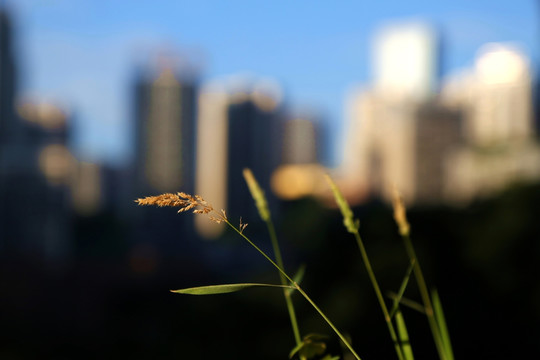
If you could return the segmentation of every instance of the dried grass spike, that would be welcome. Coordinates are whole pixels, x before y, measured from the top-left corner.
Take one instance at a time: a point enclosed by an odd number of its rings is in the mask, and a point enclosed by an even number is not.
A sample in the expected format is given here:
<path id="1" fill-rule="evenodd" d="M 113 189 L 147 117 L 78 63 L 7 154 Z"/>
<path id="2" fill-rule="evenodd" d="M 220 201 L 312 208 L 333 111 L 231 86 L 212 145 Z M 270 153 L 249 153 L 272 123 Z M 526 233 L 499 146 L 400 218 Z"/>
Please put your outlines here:
<path id="1" fill-rule="evenodd" d="M 214 222 L 218 224 L 220 224 L 224 221 L 221 219 L 216 217 L 210 216 L 209 219 Z"/>
<path id="2" fill-rule="evenodd" d="M 246 223 L 242 223 L 242 218 L 240 217 L 239 225 L 239 229 L 240 233 L 243 233 L 244 229 L 249 225 Z"/>
<path id="3" fill-rule="evenodd" d="M 214 211 L 213 207 L 200 196 L 198 195 L 192 195 L 182 192 L 177 192 L 176 194 L 168 193 L 156 196 L 151 196 L 134 200 L 139 205 L 153 205 L 161 207 L 175 207 L 180 208 L 177 212 L 179 213 L 194 209 L 193 213 L 200 214 L 208 214 Z"/>

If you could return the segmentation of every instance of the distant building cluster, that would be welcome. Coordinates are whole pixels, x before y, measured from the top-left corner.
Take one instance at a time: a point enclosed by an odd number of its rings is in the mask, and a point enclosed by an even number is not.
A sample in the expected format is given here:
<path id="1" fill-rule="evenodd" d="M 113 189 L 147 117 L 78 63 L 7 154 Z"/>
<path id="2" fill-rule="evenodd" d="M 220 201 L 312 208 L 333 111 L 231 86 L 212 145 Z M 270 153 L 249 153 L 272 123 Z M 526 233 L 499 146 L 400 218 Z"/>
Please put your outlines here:
<path id="1" fill-rule="evenodd" d="M 49 104 L 16 101 L 17 68 L 13 53 L 13 49 L 10 18 L 5 12 L 0 12 L 0 227 L 1 233 L 0 250 L 8 251 L 15 250 L 52 257 L 62 256 L 69 246 L 69 213 L 65 204 L 72 163 L 72 157 L 66 146 L 68 135 L 68 115 L 60 109 Z"/>
<path id="2" fill-rule="evenodd" d="M 540 146 L 536 140 L 533 118 L 533 81 L 529 62 L 519 49 L 510 44 L 487 44 L 479 50 L 473 67 L 440 82 L 437 68 L 440 54 L 435 31 L 427 26 L 414 24 L 387 28 L 381 32 L 375 43 L 376 72 L 373 85 L 358 91 L 350 97 L 349 106 L 350 124 L 344 162 L 339 173 L 349 198 L 358 203 L 374 196 L 390 200 L 393 185 L 397 187 L 409 204 L 466 204 L 474 199 L 492 195 L 515 182 L 531 182 L 540 180 Z"/>
<path id="3" fill-rule="evenodd" d="M 17 63 L 13 56 L 10 18 L 4 11 L 0 11 L 0 230 L 0 249 L 14 247 L 54 258 L 69 254 L 73 217 L 84 217 L 106 212 L 125 218 L 133 225 L 132 237 L 135 258 L 142 248 L 148 254 L 148 239 L 157 239 L 167 248 L 178 242 L 174 234 L 196 237 L 214 238 L 223 233 L 223 227 L 202 217 L 180 217 L 151 209 L 134 209 L 133 200 L 138 197 L 178 191 L 201 194 L 217 208 L 250 221 L 255 216 L 253 203 L 242 177 L 242 168 L 250 167 L 264 189 L 269 189 L 282 200 L 292 200 L 307 196 L 325 196 L 327 189 L 322 173 L 331 172 L 352 204 L 360 204 L 372 198 L 388 199 L 395 184 L 408 204 L 465 204 L 478 197 L 490 195 L 516 181 L 536 181 L 540 179 L 540 147 L 536 141 L 533 121 L 532 78 L 528 59 L 512 45 L 490 44 L 480 50 L 473 68 L 443 81 L 439 79 L 440 50 L 436 32 L 423 24 L 385 28 L 376 38 L 374 52 L 374 82 L 348 97 L 349 125 L 343 163 L 338 169 L 325 169 L 320 163 L 322 131 L 316 113 L 291 113 L 286 105 L 281 88 L 274 80 L 233 76 L 201 85 L 194 74 L 169 61 L 157 61 L 155 67 L 136 74 L 133 89 L 133 131 L 134 162 L 121 169 L 80 161 L 70 150 L 71 125 L 74 114 L 54 104 L 17 99 Z M 271 200 L 270 206 L 278 210 L 278 200 Z"/>

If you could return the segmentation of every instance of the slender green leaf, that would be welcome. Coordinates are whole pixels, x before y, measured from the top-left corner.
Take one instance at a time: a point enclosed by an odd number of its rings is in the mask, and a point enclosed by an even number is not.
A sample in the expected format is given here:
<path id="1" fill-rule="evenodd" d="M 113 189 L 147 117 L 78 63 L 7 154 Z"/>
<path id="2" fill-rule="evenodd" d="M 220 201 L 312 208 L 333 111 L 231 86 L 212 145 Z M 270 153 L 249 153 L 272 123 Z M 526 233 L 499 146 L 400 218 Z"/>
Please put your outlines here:
<path id="1" fill-rule="evenodd" d="M 327 347 L 326 342 L 329 338 L 325 335 L 313 334 L 309 334 L 304 337 L 302 342 L 299 344 L 290 352 L 289 357 L 292 359 L 297 353 L 301 358 L 305 358 L 309 359 L 321 355 L 326 351 Z"/>
<path id="2" fill-rule="evenodd" d="M 297 353 L 300 359 L 311 359 L 317 356 L 321 356 L 325 352 L 327 348 L 327 344 L 320 342 L 304 342 L 299 345 L 290 353 L 289 358 L 292 359 Z"/>
<path id="3" fill-rule="evenodd" d="M 305 272 L 305 264 L 302 264 L 299 268 L 295 275 L 294 274 L 293 281 L 296 282 L 298 284 L 300 284 L 304 276 Z M 287 294 L 291 294 L 296 289 L 293 287 L 292 288 L 285 290 L 289 293 Z"/>
<path id="4" fill-rule="evenodd" d="M 340 360 L 340 357 L 338 356 L 327 355 L 321 360 Z"/>
<path id="5" fill-rule="evenodd" d="M 234 284 L 214 285 L 197 287 L 175 290 L 170 291 L 174 293 L 196 295 L 209 295 L 216 294 L 229 293 L 239 291 L 247 288 L 256 287 L 266 287 L 287 288 L 291 288 L 291 286 L 283 285 L 266 284 L 252 283 L 240 283 L 238 284 Z"/>
<path id="6" fill-rule="evenodd" d="M 403 296 L 415 264 L 415 259 L 413 259 L 410 264 L 408 268 L 404 277 L 397 295 L 394 299 L 392 308 L 390 312 L 390 318 L 391 318 L 395 315 L 399 305 Z"/>
<path id="7" fill-rule="evenodd" d="M 289 354 L 289 359 L 292 359 L 296 353 L 298 353 L 304 346 L 305 345 L 304 342 L 301 342 L 301 343 L 294 347 Z"/>
<path id="8" fill-rule="evenodd" d="M 304 276 L 305 272 L 305 268 L 306 268 L 305 264 L 302 264 L 297 271 L 293 278 L 294 281 L 298 284 L 300 284 Z"/>
<path id="9" fill-rule="evenodd" d="M 412 349 L 404 319 L 400 310 L 398 309 L 395 314 L 395 318 L 396 322 L 398 335 L 399 337 L 403 355 L 405 360 L 414 360 Z"/>
<path id="10" fill-rule="evenodd" d="M 435 319 L 438 326 L 445 354 L 447 360 L 453 360 L 454 358 L 450 339 L 449 334 L 446 323 L 442 306 L 437 290 L 432 290 L 431 294 Z"/>

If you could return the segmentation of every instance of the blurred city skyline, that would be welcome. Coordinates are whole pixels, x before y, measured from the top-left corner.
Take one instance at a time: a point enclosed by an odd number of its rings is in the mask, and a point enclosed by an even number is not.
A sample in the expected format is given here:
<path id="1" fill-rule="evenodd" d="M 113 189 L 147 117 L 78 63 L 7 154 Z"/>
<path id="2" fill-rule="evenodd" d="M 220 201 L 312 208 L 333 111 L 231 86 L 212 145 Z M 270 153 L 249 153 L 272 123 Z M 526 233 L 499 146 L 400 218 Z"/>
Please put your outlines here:
<path id="1" fill-rule="evenodd" d="M 268 235 L 241 172 L 249 167 L 266 193 L 287 269 L 309 268 L 303 282 L 326 307 L 338 306 L 336 321 L 358 342 L 363 358 L 389 358 L 393 350 L 378 312 L 370 289 L 356 265 L 360 261 L 323 174 L 330 173 L 361 223 L 361 232 L 384 290 L 397 289 L 408 264 L 388 202 L 397 186 L 407 208 L 415 242 L 430 284 L 439 288 L 457 358 L 523 358 L 535 352 L 540 309 L 540 286 L 536 285 L 540 227 L 534 216 L 540 212 L 540 156 L 537 6 L 532 1 L 519 7 L 499 1 L 453 2 L 450 6 L 419 1 L 317 6 L 307 2 L 255 4 L 245 1 L 155 2 L 40 0 L 0 0 L 0 278 L 1 358 L 48 359 L 87 357 L 178 358 L 244 358 L 277 359 L 294 346 L 278 294 L 231 295 L 209 303 L 171 294 L 169 289 L 277 278 L 274 270 L 233 232 L 201 215 L 179 214 L 173 209 L 137 206 L 133 199 L 170 192 L 200 194 L 216 209 L 223 209 L 232 223 L 250 224 L 245 233 L 262 249 L 270 251 Z M 432 344 L 425 320 L 404 310 L 412 344 Z M 319 333 L 315 312 L 299 311 L 299 324 Z M 417 346 L 418 358 L 435 358 L 435 346 Z M 227 325 L 226 334 L 209 337 L 207 324 Z M 418 298 L 413 285 L 406 298 Z"/>
<path id="2" fill-rule="evenodd" d="M 534 78 L 538 62 L 538 4 L 532 1 L 516 5 L 502 1 L 454 2 L 450 4 L 426 3 L 422 1 L 396 2 L 386 1 L 367 5 L 349 2 L 341 6 L 330 5 L 310 6 L 303 2 L 289 4 L 274 2 L 259 6 L 243 1 L 221 3 L 215 2 L 141 2 L 135 7 L 126 2 L 54 1 L 4 1 L 13 18 L 19 77 L 19 99 L 44 100 L 61 105 L 75 122 L 73 143 L 76 156 L 84 160 L 120 164 L 132 158 L 133 111 L 131 89 L 137 73 L 149 59 L 163 53 L 185 56 L 196 65 L 201 83 L 241 73 L 273 78 L 283 87 L 285 103 L 293 109 L 306 108 L 319 112 L 331 139 L 330 152 L 325 158 L 326 162 L 334 165 L 341 160 L 345 125 L 345 99 L 351 89 L 372 82 L 373 37 L 379 29 L 390 22 L 403 23 L 420 20 L 434 26 L 441 39 L 441 75 L 445 76 L 472 65 L 479 48 L 487 42 L 514 42 L 530 60 Z"/>

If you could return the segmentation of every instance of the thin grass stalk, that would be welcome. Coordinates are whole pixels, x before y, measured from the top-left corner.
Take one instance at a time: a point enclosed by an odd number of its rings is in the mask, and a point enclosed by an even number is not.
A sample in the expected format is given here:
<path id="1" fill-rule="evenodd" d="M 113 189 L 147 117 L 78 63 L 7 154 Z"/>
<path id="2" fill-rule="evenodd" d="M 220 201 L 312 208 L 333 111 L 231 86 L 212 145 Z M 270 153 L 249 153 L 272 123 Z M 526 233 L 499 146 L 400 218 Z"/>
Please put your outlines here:
<path id="1" fill-rule="evenodd" d="M 398 334 L 399 336 L 402 349 L 405 360 L 414 360 L 414 356 L 412 350 L 408 333 L 404 319 L 402 314 L 400 310 L 398 309 L 395 315 L 396 326 L 398 330 Z"/>
<path id="2" fill-rule="evenodd" d="M 242 237 L 275 267 L 296 289 L 312 306 L 316 310 L 332 329 L 357 360 L 362 360 L 352 347 L 345 337 L 335 326 L 331 321 L 313 301 L 295 281 L 275 262 L 262 250 L 256 245 L 236 227 L 231 223 L 227 220 L 224 220 L 228 225 L 230 227 Z"/>
<path id="3" fill-rule="evenodd" d="M 271 216 L 267 201 L 263 191 L 259 185 L 250 169 L 246 168 L 243 171 L 243 175 L 261 218 L 266 224 L 271 241 L 276 262 L 280 268 L 285 269 L 274 225 Z M 296 345 L 300 345 L 302 342 L 295 311 L 291 296 L 292 292 L 285 289 L 283 292 L 286 303 L 296 344 Z M 279 274 L 282 285 L 288 285 L 286 277 L 279 271 Z"/>
<path id="4" fill-rule="evenodd" d="M 399 300 L 399 305 L 403 305 L 424 315 L 426 314 L 426 313 L 424 305 L 405 297 L 402 297 L 398 299 L 398 294 L 397 294 L 393 292 L 388 292 L 388 297 L 394 300 Z"/>
<path id="5" fill-rule="evenodd" d="M 296 345 L 300 345 L 302 342 L 298 324 L 295 309 L 291 298 L 292 292 L 284 288 L 283 292 L 287 307 L 295 340 Z M 270 218 L 270 220 L 266 221 L 277 265 L 284 269 L 284 266 L 275 230 L 273 223 Z M 288 285 L 287 278 L 279 271 L 280 278 L 282 285 Z"/>
<path id="6" fill-rule="evenodd" d="M 399 342 L 389 313 L 381 291 L 377 281 L 373 270 L 363 243 L 360 236 L 358 230 L 354 234 L 361 253 L 362 258 L 366 269 L 375 292 L 386 322 L 390 336 L 394 344 L 394 346 L 397 355 L 400 360 L 404 360 L 403 352 Z"/>
<path id="7" fill-rule="evenodd" d="M 445 351 L 446 357 L 450 360 L 454 359 L 450 338 L 448 331 L 444 314 L 441 302 L 437 290 L 432 290 L 431 296 L 434 308 L 434 314 L 441 334 L 441 338 Z"/>
<path id="8" fill-rule="evenodd" d="M 385 320 L 392 341 L 393 341 L 395 350 L 399 360 L 404 360 L 403 352 L 399 343 L 396 332 L 394 327 L 381 291 L 373 270 L 363 242 L 359 233 L 359 220 L 354 218 L 353 212 L 337 186 L 329 175 L 324 176 L 331 187 L 335 200 L 339 207 L 343 217 L 343 223 L 348 232 L 352 233 L 356 240 L 367 272 L 374 290 Z"/>
<path id="9" fill-rule="evenodd" d="M 433 306 L 431 300 L 427 286 L 420 266 L 417 260 L 416 254 L 410 238 L 409 234 L 402 234 L 402 235 L 407 253 L 411 261 L 416 261 L 413 269 L 418 286 L 421 297 L 424 304 L 426 314 L 428 321 L 434 340 L 439 356 L 443 360 L 449 360 L 445 354 L 445 351 L 438 325 L 434 316 Z"/>
<path id="10" fill-rule="evenodd" d="M 405 207 L 396 186 L 393 187 L 393 198 L 394 218 L 398 226 L 399 232 L 403 240 L 407 254 L 411 262 L 414 262 L 413 269 L 428 321 L 436 347 L 438 353 L 441 360 L 451 360 L 446 357 L 445 349 L 437 321 L 434 315 L 433 306 L 427 286 L 410 237 L 410 225 L 407 219 Z"/>
<path id="11" fill-rule="evenodd" d="M 411 261 L 411 262 L 402 281 L 401 285 L 397 294 L 397 296 L 393 301 L 393 305 L 390 312 L 390 317 L 393 318 L 395 314 L 399 307 L 399 303 L 400 303 L 405 291 L 409 281 L 411 273 L 412 273 L 414 266 L 415 261 Z"/>
<path id="12" fill-rule="evenodd" d="M 285 271 L 282 267 L 281 267 L 247 237 L 242 233 L 248 225 L 241 222 L 239 227 L 234 226 L 228 219 L 225 211 L 218 212 L 206 201 L 200 195 L 192 195 L 181 192 L 175 194 L 167 193 L 156 196 L 151 196 L 134 200 L 138 205 L 145 206 L 174 207 L 179 208 L 178 213 L 185 212 L 191 210 L 196 214 L 208 215 L 210 220 L 219 223 L 225 223 L 242 237 L 277 269 L 290 283 L 295 289 L 301 293 L 304 297 L 315 309 L 331 327 L 357 360 L 361 360 L 348 341 L 319 308 L 315 304 L 301 288 Z M 269 210 L 259 201 L 265 197 L 257 197 L 257 207 L 262 208 L 263 218 L 269 217 Z"/>

